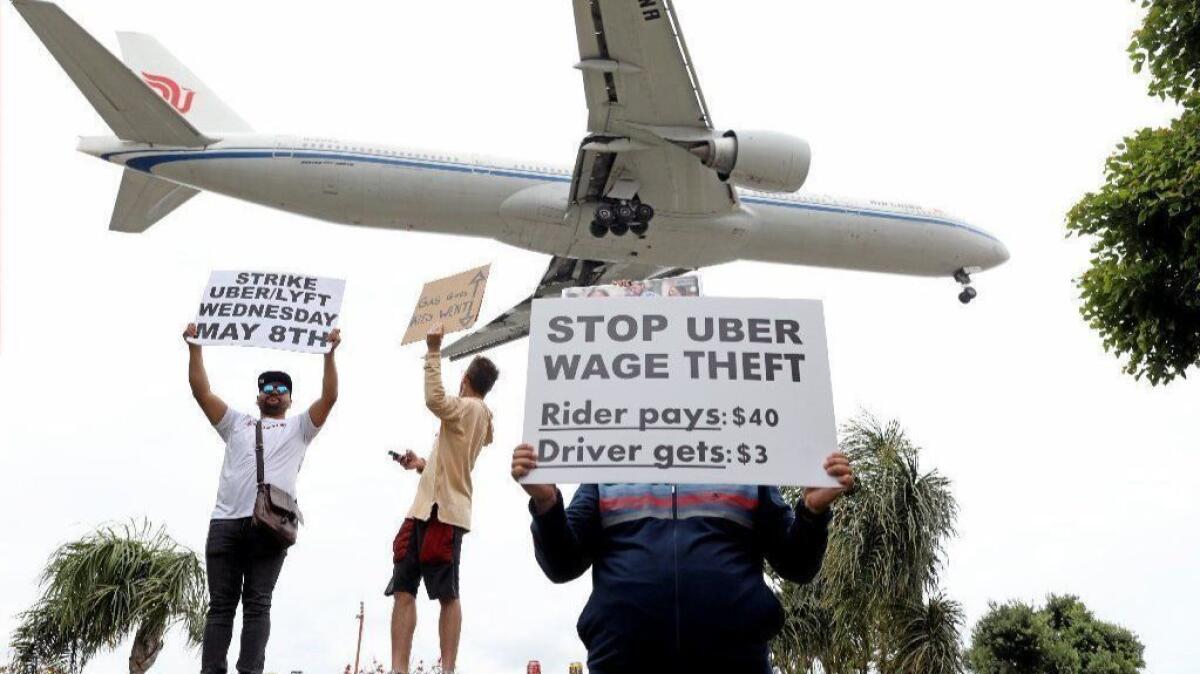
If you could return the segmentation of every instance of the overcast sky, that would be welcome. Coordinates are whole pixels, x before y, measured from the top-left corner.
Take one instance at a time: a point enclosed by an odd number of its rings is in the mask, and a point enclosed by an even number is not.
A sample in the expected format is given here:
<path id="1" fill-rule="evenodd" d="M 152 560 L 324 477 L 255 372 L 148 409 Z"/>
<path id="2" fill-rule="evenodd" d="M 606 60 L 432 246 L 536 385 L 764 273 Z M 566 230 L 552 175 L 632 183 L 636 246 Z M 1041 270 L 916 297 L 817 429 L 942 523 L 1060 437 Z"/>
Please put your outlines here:
<path id="1" fill-rule="evenodd" d="M 1084 192 L 1101 184 L 1103 161 L 1124 134 L 1169 120 L 1173 108 L 1148 98 L 1124 51 L 1140 14 L 1126 0 L 838 2 L 677 0 L 677 9 L 717 126 L 776 129 L 810 139 L 815 159 L 805 191 L 916 202 L 960 215 L 1005 240 L 1013 260 L 977 278 L 978 301 L 964 308 L 951 281 L 742 263 L 703 271 L 707 295 L 815 298 L 825 301 L 837 416 L 843 422 L 862 408 L 902 422 L 923 449 L 923 464 L 950 477 L 962 511 L 942 582 L 974 624 L 991 600 L 1040 600 L 1047 592 L 1077 593 L 1099 616 L 1134 629 L 1146 646 L 1147 672 L 1191 673 L 1200 659 L 1196 628 L 1200 453 L 1195 435 L 1196 382 L 1156 389 L 1127 377 L 1080 318 L 1072 280 L 1087 264 L 1087 243 L 1063 238 L 1063 214 Z M 397 347 L 421 284 L 439 275 L 493 262 L 485 318 L 526 297 L 542 274 L 546 257 L 485 240 L 340 227 L 211 195 L 200 195 L 142 236 L 106 231 L 121 170 L 74 151 L 76 136 L 109 131 L 7 2 L 0 10 L 0 486 L 0 636 L 35 598 L 37 577 L 53 548 L 106 522 L 147 517 L 202 552 L 224 447 L 188 394 L 182 332 L 211 269 L 280 269 L 347 278 L 339 405 L 309 453 L 298 484 L 308 523 L 288 559 L 276 592 L 267 671 L 339 672 L 353 657 L 358 601 L 366 601 L 365 659 L 388 657 L 390 541 L 414 494 L 416 481 L 385 458 L 389 447 L 426 451 L 437 426 L 422 405 L 420 346 Z M 570 167 L 586 120 L 569 2 L 166 2 L 76 2 L 65 9 L 115 52 L 115 30 L 152 32 L 258 131 L 304 133 L 511 157 Z M 497 439 L 477 464 L 474 528 L 463 547 L 463 671 L 516 672 L 534 657 L 551 673 L 586 657 L 573 629 L 590 581 L 553 587 L 534 564 L 523 493 L 508 477 L 508 454 L 520 440 L 526 345 L 520 341 L 493 352 L 503 376 L 489 401 L 496 413 Z M 235 407 L 252 407 L 256 372 L 270 367 L 291 370 L 302 405 L 319 392 L 320 357 L 212 347 L 206 356 L 214 389 Z M 415 657 L 436 659 L 436 604 L 421 599 Z M 199 657 L 173 632 L 155 671 L 197 670 Z M 126 672 L 127 645 L 94 661 L 91 672 Z"/>

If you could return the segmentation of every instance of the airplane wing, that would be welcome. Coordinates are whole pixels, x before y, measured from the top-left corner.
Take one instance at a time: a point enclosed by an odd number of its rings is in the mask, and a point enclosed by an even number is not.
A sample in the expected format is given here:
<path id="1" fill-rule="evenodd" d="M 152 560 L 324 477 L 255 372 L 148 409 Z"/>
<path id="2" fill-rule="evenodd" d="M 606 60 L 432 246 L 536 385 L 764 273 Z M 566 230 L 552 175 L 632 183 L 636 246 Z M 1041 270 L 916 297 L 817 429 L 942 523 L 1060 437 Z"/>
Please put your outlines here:
<path id="1" fill-rule="evenodd" d="M 703 140 L 712 136 L 712 122 L 671 0 L 573 0 L 580 61 L 576 66 L 582 73 L 588 110 L 588 136 L 581 145 L 571 194 L 573 203 L 595 202 L 609 194 L 622 179 L 625 185 L 635 185 L 642 201 L 653 205 L 658 212 L 682 215 L 708 215 L 730 211 L 738 202 L 735 191 L 682 146 L 671 141 Z"/>
<path id="2" fill-rule="evenodd" d="M 441 351 L 453 361 L 527 336 L 529 332 L 531 306 L 534 299 L 559 296 L 563 289 L 570 287 L 602 285 L 619 280 L 638 280 L 674 277 L 692 270 L 683 268 L 659 267 L 634 263 L 614 263 L 558 257 L 552 257 L 548 268 L 533 295 L 502 314 L 485 326 L 458 340 Z"/>

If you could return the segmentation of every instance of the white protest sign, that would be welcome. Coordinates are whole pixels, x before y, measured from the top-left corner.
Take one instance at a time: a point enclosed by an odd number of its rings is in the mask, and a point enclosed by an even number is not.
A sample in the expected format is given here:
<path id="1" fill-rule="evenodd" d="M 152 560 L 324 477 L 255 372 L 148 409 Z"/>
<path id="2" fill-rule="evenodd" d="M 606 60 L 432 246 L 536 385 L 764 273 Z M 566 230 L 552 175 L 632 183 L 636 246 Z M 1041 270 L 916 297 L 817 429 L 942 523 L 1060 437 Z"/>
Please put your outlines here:
<path id="1" fill-rule="evenodd" d="M 203 295 L 196 318 L 197 337 L 190 340 L 194 344 L 254 346 L 312 353 L 329 352 L 328 334 L 337 327 L 345 285 L 345 280 L 294 274 L 239 271 L 213 271 Z"/>
<path id="2" fill-rule="evenodd" d="M 748 299 L 679 297 L 662 298 L 630 297 L 592 300 L 543 298 L 532 303 L 524 439 L 534 446 L 539 466 L 523 481 L 529 483 L 704 483 L 837 486 L 823 469 L 824 459 L 837 449 L 826 336 L 821 302 L 810 300 Z"/>

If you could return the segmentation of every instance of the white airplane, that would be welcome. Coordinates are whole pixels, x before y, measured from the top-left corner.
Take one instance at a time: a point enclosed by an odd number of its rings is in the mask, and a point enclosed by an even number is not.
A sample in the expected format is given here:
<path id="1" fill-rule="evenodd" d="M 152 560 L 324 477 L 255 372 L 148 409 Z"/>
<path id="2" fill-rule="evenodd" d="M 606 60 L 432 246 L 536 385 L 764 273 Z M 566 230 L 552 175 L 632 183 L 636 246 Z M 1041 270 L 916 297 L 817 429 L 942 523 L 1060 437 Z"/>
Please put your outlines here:
<path id="1" fill-rule="evenodd" d="M 109 227 L 115 231 L 142 232 L 203 189 L 336 223 L 483 237 L 554 256 L 533 297 L 446 349 L 450 357 L 461 357 L 527 335 L 531 299 L 559 294 L 564 287 L 595 285 L 618 279 L 662 278 L 725 262 L 748 260 L 954 278 L 964 286 L 958 298 L 966 304 L 976 296 L 969 275 L 1006 262 L 1009 252 L 997 237 L 938 210 L 885 202 L 849 200 L 799 193 L 812 161 L 808 143 L 798 138 L 771 131 L 725 131 L 714 128 L 671 0 L 572 0 L 589 122 L 572 170 L 549 168 L 526 162 L 463 156 L 327 138 L 258 134 L 158 42 L 146 34 L 118 33 L 123 64 L 52 2 L 13 0 L 15 6 L 116 136 L 81 138 L 79 150 L 125 168 Z"/>

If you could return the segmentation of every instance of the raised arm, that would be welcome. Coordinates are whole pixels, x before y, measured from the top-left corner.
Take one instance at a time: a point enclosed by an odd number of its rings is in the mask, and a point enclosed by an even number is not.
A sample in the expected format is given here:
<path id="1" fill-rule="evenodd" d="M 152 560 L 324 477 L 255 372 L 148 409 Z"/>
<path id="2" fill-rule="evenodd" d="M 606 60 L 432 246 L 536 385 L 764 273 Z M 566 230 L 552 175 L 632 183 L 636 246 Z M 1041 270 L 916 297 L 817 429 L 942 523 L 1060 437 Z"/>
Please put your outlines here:
<path id="1" fill-rule="evenodd" d="M 424 370 L 425 374 L 425 400 L 427 408 L 441 420 L 450 420 L 457 416 L 463 403 L 458 397 L 447 395 L 442 382 L 440 348 L 444 331 L 444 327 L 439 324 L 430 329 L 426 339 L 427 347 Z"/>
<path id="2" fill-rule="evenodd" d="M 598 489 L 596 485 L 583 484 L 578 488 L 569 507 L 565 508 L 561 492 L 556 491 L 555 502 L 545 514 L 534 514 L 531 527 L 535 551 L 535 558 L 549 580 L 555 583 L 564 583 L 579 577 L 591 566 L 593 545 L 599 531 L 599 516 Z M 536 506 L 531 500 L 531 512 L 536 512 Z"/>
<path id="3" fill-rule="evenodd" d="M 829 523 L 832 517 L 830 506 L 847 490 L 853 488 L 855 480 L 848 458 L 840 452 L 836 452 L 825 459 L 824 467 L 827 474 L 837 480 L 839 486 L 806 489 L 794 508 L 784 502 L 778 489 L 773 487 L 760 487 L 760 505 L 756 515 L 755 530 L 767 559 L 778 574 L 788 580 L 799 583 L 809 582 L 820 569 L 827 545 Z"/>
<path id="4" fill-rule="evenodd" d="M 756 514 L 755 533 L 768 561 L 779 576 L 796 583 L 807 583 L 813 579 L 821 567 L 827 546 L 828 526 L 832 513 L 828 509 L 821 513 L 815 513 L 807 509 L 802 498 L 793 507 L 784 501 L 778 489 L 773 487 L 760 487 L 759 509 Z"/>
<path id="5" fill-rule="evenodd" d="M 591 551 L 599 532 L 599 515 L 598 492 L 596 485 L 580 485 L 569 508 L 565 508 L 561 493 L 555 485 L 539 484 L 521 484 L 530 497 L 529 507 L 532 518 L 532 531 L 536 560 L 546 576 L 554 583 L 564 583 L 579 577 L 592 565 Z M 514 450 L 511 473 L 514 480 L 520 480 L 537 467 L 533 447 L 523 443 Z"/>
<path id="6" fill-rule="evenodd" d="M 227 404 L 212 392 L 203 360 L 202 347 L 186 340 L 197 337 L 197 330 L 195 324 L 188 324 L 183 334 L 189 350 L 189 357 L 188 378 L 192 394 L 211 424 L 215 426 L 221 421 L 228 408 Z"/>
<path id="7" fill-rule="evenodd" d="M 331 344 L 330 351 L 324 354 L 324 369 L 321 395 L 310 407 L 308 411 L 310 419 L 315 427 L 323 426 L 338 398 L 338 376 L 334 354 L 341 342 L 340 329 L 335 329 L 330 333 L 329 340 Z"/>

